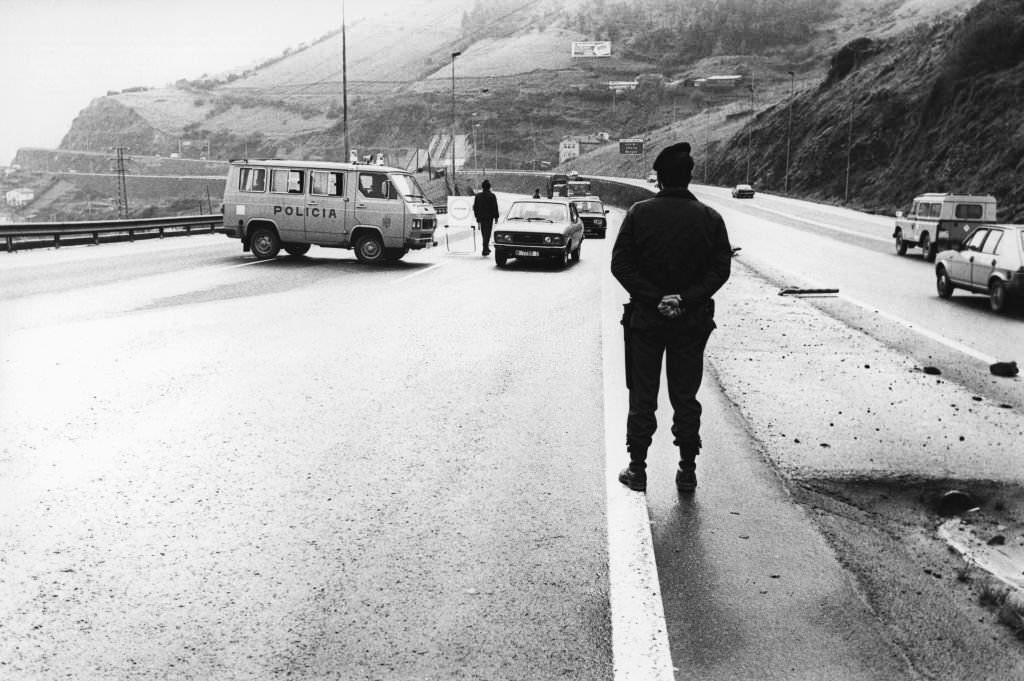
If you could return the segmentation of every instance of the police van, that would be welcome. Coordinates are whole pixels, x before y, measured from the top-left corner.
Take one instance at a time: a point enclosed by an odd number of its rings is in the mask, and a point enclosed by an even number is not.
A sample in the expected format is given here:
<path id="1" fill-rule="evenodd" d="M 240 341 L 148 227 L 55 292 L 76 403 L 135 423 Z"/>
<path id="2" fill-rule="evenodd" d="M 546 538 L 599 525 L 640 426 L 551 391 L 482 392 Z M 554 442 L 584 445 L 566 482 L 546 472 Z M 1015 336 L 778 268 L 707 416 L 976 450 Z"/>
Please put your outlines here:
<path id="1" fill-rule="evenodd" d="M 908 248 L 921 248 L 922 256 L 929 262 L 933 261 L 939 251 L 948 249 L 961 242 L 972 228 L 979 224 L 996 222 L 996 198 L 990 195 L 961 195 L 949 193 L 926 193 L 915 197 L 908 212 L 897 211 L 893 235 L 897 255 L 905 255 Z"/>
<path id="2" fill-rule="evenodd" d="M 304 255 L 312 245 L 354 249 L 359 261 L 370 263 L 399 260 L 410 250 L 435 246 L 436 212 L 413 176 L 405 171 L 384 166 L 318 161 L 267 160 L 232 160 L 229 167 L 222 208 L 224 219 L 220 232 L 242 241 L 243 251 L 251 251 L 259 259 L 274 258 L 282 248 L 291 255 Z"/>

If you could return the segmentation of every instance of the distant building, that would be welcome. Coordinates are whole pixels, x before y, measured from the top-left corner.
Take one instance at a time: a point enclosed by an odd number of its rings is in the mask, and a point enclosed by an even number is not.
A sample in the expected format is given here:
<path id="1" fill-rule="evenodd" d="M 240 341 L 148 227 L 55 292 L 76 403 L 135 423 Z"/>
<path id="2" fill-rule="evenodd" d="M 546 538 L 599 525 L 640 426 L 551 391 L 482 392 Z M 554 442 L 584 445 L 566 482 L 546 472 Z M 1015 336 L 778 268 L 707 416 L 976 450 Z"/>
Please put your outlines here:
<path id="1" fill-rule="evenodd" d="M 694 81 L 694 87 L 701 88 L 721 90 L 730 90 L 739 86 L 744 81 L 744 76 L 740 75 L 720 75 L 716 76 L 710 76 L 698 78 Z"/>
<path id="2" fill-rule="evenodd" d="M 6 204 L 11 207 L 17 208 L 21 208 L 32 202 L 35 198 L 34 190 L 29 189 L 19 188 L 6 192 L 5 196 Z"/>

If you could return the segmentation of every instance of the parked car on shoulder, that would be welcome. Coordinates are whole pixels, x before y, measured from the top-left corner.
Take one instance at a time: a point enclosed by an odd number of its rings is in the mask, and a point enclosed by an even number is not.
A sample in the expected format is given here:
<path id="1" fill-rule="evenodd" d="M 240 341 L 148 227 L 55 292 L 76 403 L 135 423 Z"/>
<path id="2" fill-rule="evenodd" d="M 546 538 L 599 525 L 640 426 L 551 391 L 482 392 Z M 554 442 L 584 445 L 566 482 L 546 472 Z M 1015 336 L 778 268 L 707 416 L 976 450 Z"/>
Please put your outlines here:
<path id="1" fill-rule="evenodd" d="M 606 237 L 607 220 L 606 216 L 610 211 L 605 209 L 601 200 L 595 196 L 580 198 L 574 198 L 572 201 L 583 223 L 585 236 L 592 236 L 602 238 Z"/>
<path id="2" fill-rule="evenodd" d="M 526 199 L 513 202 L 504 218 L 495 228 L 493 236 L 495 259 L 497 267 L 503 267 L 510 258 L 533 259 L 547 259 L 563 267 L 570 261 L 579 261 L 584 233 L 583 223 L 573 202 L 566 199 Z"/>
<path id="3" fill-rule="evenodd" d="M 937 254 L 935 268 L 937 293 L 946 300 L 951 297 L 956 288 L 988 295 L 991 309 L 999 313 L 1004 312 L 1012 301 L 1024 301 L 1024 225 L 989 224 L 976 226 L 956 248 L 942 251 Z"/>
<path id="4" fill-rule="evenodd" d="M 755 194 L 755 191 L 751 185 L 747 184 L 737 184 L 732 191 L 732 198 L 753 198 Z"/>
<path id="5" fill-rule="evenodd" d="M 990 195 L 962 195 L 947 193 L 925 193 L 916 197 L 906 214 L 902 211 L 896 211 L 893 236 L 897 255 L 905 255 L 908 248 L 920 248 L 923 258 L 929 262 L 934 261 L 939 251 L 953 248 L 962 242 L 974 226 L 996 221 L 996 199 Z"/>

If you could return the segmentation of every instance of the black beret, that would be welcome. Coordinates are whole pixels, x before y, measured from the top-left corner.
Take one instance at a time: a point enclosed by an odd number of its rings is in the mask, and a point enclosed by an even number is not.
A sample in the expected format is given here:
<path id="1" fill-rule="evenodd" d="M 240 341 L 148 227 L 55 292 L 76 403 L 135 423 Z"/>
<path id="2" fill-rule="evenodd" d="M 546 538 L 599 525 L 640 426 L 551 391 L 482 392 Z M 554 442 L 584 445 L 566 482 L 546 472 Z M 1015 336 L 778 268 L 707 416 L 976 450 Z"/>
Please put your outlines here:
<path id="1" fill-rule="evenodd" d="M 691 145 L 686 142 L 681 142 L 669 146 L 663 149 L 656 158 L 652 167 L 657 172 L 667 171 L 670 172 L 680 172 L 689 173 L 694 168 L 694 161 L 690 155 L 691 149 Z"/>

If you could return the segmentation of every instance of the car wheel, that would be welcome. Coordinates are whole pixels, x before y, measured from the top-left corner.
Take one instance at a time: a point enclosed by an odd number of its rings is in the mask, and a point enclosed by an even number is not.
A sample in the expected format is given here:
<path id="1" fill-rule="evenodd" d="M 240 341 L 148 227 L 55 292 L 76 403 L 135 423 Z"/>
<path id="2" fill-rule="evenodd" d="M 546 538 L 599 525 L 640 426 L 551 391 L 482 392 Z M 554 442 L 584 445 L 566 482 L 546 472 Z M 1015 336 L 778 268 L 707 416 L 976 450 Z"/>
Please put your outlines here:
<path id="1" fill-rule="evenodd" d="M 579 262 L 581 258 L 582 241 L 577 247 L 577 248 L 571 252 L 571 258 L 573 262 Z"/>
<path id="2" fill-rule="evenodd" d="M 944 267 L 943 267 L 938 270 L 936 277 L 936 287 L 939 297 L 945 299 L 949 299 L 952 295 L 955 288 L 950 279 L 947 272 Z"/>
<path id="3" fill-rule="evenodd" d="M 304 256 L 310 249 L 310 244 L 302 244 L 290 243 L 283 245 L 284 249 L 292 256 Z"/>
<path id="4" fill-rule="evenodd" d="M 920 238 L 920 247 L 922 251 L 922 257 L 929 262 L 933 262 L 935 258 L 936 252 L 935 247 L 931 240 L 930 235 L 926 233 Z"/>
<path id="5" fill-rule="evenodd" d="M 571 258 L 571 245 L 562 250 L 557 260 L 559 268 L 564 268 L 568 266 Z"/>
<path id="6" fill-rule="evenodd" d="M 991 310 L 997 313 L 1001 313 L 1005 311 L 1007 306 L 1007 293 L 1005 285 L 1001 280 L 995 279 L 989 284 L 989 292 L 990 306 Z"/>
<path id="7" fill-rule="evenodd" d="M 370 264 L 377 264 L 384 260 L 384 250 L 381 240 L 377 235 L 372 234 L 368 234 L 359 237 L 355 244 L 355 250 L 358 261 Z"/>
<path id="8" fill-rule="evenodd" d="M 276 257 L 280 250 L 281 246 L 280 240 L 275 229 L 271 227 L 258 227 L 253 232 L 250 238 L 250 246 L 254 256 L 258 259 L 270 259 Z"/>
<path id="9" fill-rule="evenodd" d="M 903 240 L 901 232 L 895 236 L 895 245 L 896 253 L 901 256 L 905 255 L 908 247 L 908 244 Z"/>
<path id="10" fill-rule="evenodd" d="M 505 266 L 507 262 L 508 258 L 507 254 L 501 251 L 495 250 L 495 260 L 496 266 L 500 268 Z"/>

